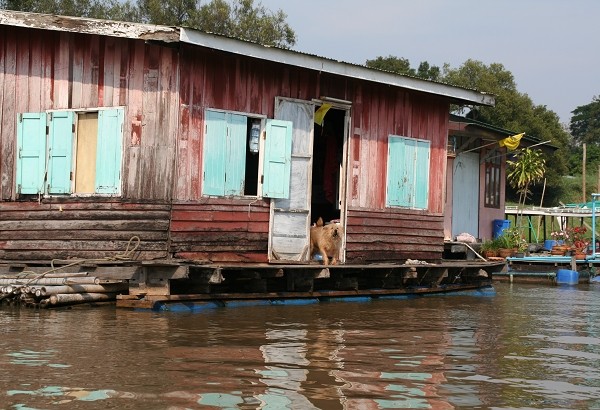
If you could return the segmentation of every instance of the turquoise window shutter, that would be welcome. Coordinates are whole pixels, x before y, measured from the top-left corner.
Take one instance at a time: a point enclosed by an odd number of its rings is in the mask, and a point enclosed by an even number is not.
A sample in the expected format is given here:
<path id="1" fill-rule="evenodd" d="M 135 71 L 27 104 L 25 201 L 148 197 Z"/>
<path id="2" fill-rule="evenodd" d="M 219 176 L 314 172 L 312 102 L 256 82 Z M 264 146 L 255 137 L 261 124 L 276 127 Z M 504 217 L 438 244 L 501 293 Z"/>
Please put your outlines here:
<path id="1" fill-rule="evenodd" d="M 266 130 L 265 153 L 263 173 L 264 177 L 263 186 L 263 196 L 273 198 L 288 198 L 291 173 L 292 128 L 293 126 L 292 122 L 279 120 L 268 120 Z"/>
<path id="2" fill-rule="evenodd" d="M 234 114 L 227 114 L 227 162 L 225 166 L 225 180 L 224 195 L 243 195 L 244 189 L 246 158 L 247 134 L 247 117 L 242 115 Z"/>
<path id="3" fill-rule="evenodd" d="M 121 165 L 122 149 L 122 132 L 124 120 L 124 112 L 122 108 L 116 109 L 100 110 L 98 114 L 98 133 L 96 163 L 96 174 L 95 187 L 96 193 L 109 194 L 115 194 L 120 192 Z"/>
<path id="4" fill-rule="evenodd" d="M 386 202 L 388 206 L 397 206 L 426 209 L 428 202 L 429 168 L 430 142 L 426 141 L 400 137 L 396 136 L 390 136 L 388 142 L 387 187 Z"/>
<path id="5" fill-rule="evenodd" d="M 415 148 L 416 159 L 415 176 L 415 196 L 414 207 L 420 209 L 427 209 L 428 205 L 429 172 L 430 162 L 430 145 L 429 141 L 417 140 Z"/>
<path id="6" fill-rule="evenodd" d="M 202 193 L 205 195 L 214 195 L 223 196 L 225 193 L 225 169 L 227 158 L 227 113 L 208 110 L 205 113 L 205 128 L 203 148 L 203 176 Z"/>
<path id="7" fill-rule="evenodd" d="M 44 192 L 43 188 L 46 162 L 46 113 L 24 113 L 18 115 L 17 122 L 17 147 L 18 151 L 16 177 L 17 191 L 20 194 L 38 194 Z"/>
<path id="8" fill-rule="evenodd" d="M 75 114 L 71 111 L 62 111 L 49 113 L 49 134 L 48 138 L 49 142 L 48 179 L 48 193 L 53 194 L 62 194 L 71 193 L 71 178 L 72 162 L 73 142 L 74 122 Z"/>

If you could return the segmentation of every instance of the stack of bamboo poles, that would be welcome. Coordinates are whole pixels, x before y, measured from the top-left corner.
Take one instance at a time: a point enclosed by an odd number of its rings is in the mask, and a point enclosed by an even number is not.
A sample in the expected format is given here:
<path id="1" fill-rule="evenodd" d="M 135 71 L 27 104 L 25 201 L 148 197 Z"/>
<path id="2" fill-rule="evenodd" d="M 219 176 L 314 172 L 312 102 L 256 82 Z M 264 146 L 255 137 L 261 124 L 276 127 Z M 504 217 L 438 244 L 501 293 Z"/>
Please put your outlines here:
<path id="1" fill-rule="evenodd" d="M 117 300 L 115 295 L 128 292 L 128 281 L 120 280 L 101 279 L 87 272 L 68 273 L 64 272 L 53 272 L 35 276 L 22 273 L 0 276 L 0 303 L 5 303 L 13 305 L 23 305 L 29 307 L 47 308 L 78 304 L 109 301 Z"/>

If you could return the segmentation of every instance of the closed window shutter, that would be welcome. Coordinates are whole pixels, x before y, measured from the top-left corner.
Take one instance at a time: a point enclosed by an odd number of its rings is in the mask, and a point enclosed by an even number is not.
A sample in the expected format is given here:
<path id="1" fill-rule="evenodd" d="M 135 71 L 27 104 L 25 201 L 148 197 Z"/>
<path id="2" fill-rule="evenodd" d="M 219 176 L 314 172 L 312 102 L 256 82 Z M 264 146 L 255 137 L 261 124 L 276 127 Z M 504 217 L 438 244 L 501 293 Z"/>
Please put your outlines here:
<path id="1" fill-rule="evenodd" d="M 430 142 L 426 141 L 396 136 L 390 136 L 388 142 L 387 187 L 386 204 L 389 206 L 398 206 L 422 209 L 426 209 L 428 202 L 429 168 Z"/>
<path id="2" fill-rule="evenodd" d="M 429 172 L 430 158 L 430 145 L 429 141 L 417 140 L 415 148 L 416 161 L 415 174 L 415 196 L 414 207 L 420 209 L 427 209 L 428 205 Z"/>
<path id="3" fill-rule="evenodd" d="M 263 189 L 263 196 L 273 198 L 289 198 L 289 189 L 291 173 L 292 122 L 279 120 L 268 120 L 266 128 L 265 155 L 263 171 L 264 176 Z"/>
<path id="4" fill-rule="evenodd" d="M 43 188 L 46 160 L 46 113 L 24 113 L 18 115 L 17 134 L 18 153 L 16 174 L 17 192 L 20 194 L 36 194 L 43 193 Z"/>
<path id="5" fill-rule="evenodd" d="M 225 169 L 227 158 L 227 122 L 226 113 L 222 112 L 207 110 L 205 114 L 205 129 L 203 149 L 203 176 L 202 193 L 205 195 L 212 195 L 223 196 L 225 192 Z"/>
<path id="6" fill-rule="evenodd" d="M 100 110 L 98 116 L 98 134 L 96 160 L 96 172 L 95 189 L 96 193 L 109 194 L 119 193 L 120 189 L 122 146 L 122 130 L 124 119 L 124 110 L 120 109 Z"/>
<path id="7" fill-rule="evenodd" d="M 75 114 L 71 111 L 65 111 L 61 112 L 53 112 L 49 114 L 50 118 L 49 125 L 49 151 L 48 174 L 48 193 L 53 194 L 62 194 L 71 193 L 71 176 L 72 162 L 74 122 Z"/>
<path id="8" fill-rule="evenodd" d="M 247 134 L 247 117 L 242 115 L 234 114 L 227 114 L 227 121 L 228 132 L 227 139 L 227 161 L 225 175 L 225 182 L 224 195 L 243 195 L 244 189 L 246 158 Z"/>

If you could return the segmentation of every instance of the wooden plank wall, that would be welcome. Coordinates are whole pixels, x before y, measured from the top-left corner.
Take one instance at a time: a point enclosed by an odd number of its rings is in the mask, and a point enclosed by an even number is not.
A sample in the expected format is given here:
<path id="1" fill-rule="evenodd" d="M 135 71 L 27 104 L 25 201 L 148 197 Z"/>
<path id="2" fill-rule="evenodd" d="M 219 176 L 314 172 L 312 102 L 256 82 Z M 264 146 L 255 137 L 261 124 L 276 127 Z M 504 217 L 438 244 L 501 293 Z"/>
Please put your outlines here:
<path id="1" fill-rule="evenodd" d="M 381 210 L 363 210 L 349 209 L 348 214 L 346 232 L 346 263 L 403 262 L 407 259 L 432 260 L 441 259 L 444 250 L 443 235 L 443 216 L 434 216 L 422 211 L 391 209 Z"/>
<path id="2" fill-rule="evenodd" d="M 0 259 L 9 260 L 43 260 L 76 258 L 87 259 L 111 259 L 125 254 L 137 260 L 164 258 L 168 256 L 167 250 L 170 204 L 125 203 L 117 200 L 96 201 L 60 201 L 1 203 L 0 222 Z M 136 250 L 131 254 L 127 251 Z M 134 237 L 139 237 L 139 243 Z"/>
<path id="3" fill-rule="evenodd" d="M 18 113 L 58 109 L 77 109 L 125 106 L 124 152 L 122 171 L 123 198 L 164 200 L 171 198 L 178 127 L 178 53 L 175 49 L 148 44 L 143 41 L 2 26 L 0 30 L 0 200 L 15 200 L 16 117 Z"/>
<path id="4" fill-rule="evenodd" d="M 184 47 L 181 58 L 180 126 L 175 197 L 180 201 L 193 201 L 185 206 L 189 212 L 212 212 L 213 208 L 207 207 L 201 195 L 202 146 L 204 109 L 211 108 L 262 114 L 272 119 L 275 97 L 280 96 L 305 100 L 326 96 L 352 101 L 348 174 L 349 228 L 348 261 L 376 259 L 397 260 L 413 257 L 441 258 L 443 251 L 443 194 L 445 178 L 448 112 L 449 104 L 447 100 L 365 81 L 349 79 L 334 75 L 309 71 L 215 51 L 206 51 Z M 385 209 L 385 178 L 387 165 L 387 141 L 390 134 L 430 140 L 432 145 L 429 206 L 429 211 Z M 246 260 L 245 251 L 237 251 L 235 242 L 239 237 L 257 238 L 252 233 L 239 226 L 229 230 L 223 219 L 217 220 L 218 232 L 205 236 L 206 226 L 200 226 L 195 233 L 191 224 L 186 232 L 180 227 L 188 222 L 183 214 L 174 211 L 172 227 L 173 233 L 172 251 L 177 254 L 212 259 L 217 255 L 210 255 L 210 245 L 235 251 L 218 257 L 224 260 Z M 262 261 L 266 256 L 266 229 L 262 246 L 252 248 L 252 252 L 264 251 L 255 255 Z M 226 200 L 232 207 L 244 203 L 246 199 Z M 372 226 L 362 224 L 373 212 Z M 381 228 L 393 226 L 384 235 Z M 421 222 L 429 226 L 424 231 Z"/>
<path id="5" fill-rule="evenodd" d="M 275 96 L 309 100 L 326 96 L 352 101 L 352 116 L 349 173 L 349 198 L 353 207 L 371 209 L 385 208 L 387 141 L 390 134 L 429 140 L 432 145 L 432 171 L 430 175 L 429 211 L 437 214 L 442 212 L 445 169 L 449 102 L 444 99 L 366 81 L 279 65 L 242 56 L 234 56 L 215 51 L 203 51 L 184 47 L 181 59 L 180 132 L 178 140 L 178 167 L 175 198 L 179 200 L 197 200 L 201 198 L 201 186 L 203 118 L 205 108 L 213 108 L 266 115 L 272 119 Z"/>
<path id="6" fill-rule="evenodd" d="M 198 202 L 174 204 L 170 230 L 171 234 L 170 252 L 176 257 L 186 259 L 219 262 L 267 262 L 267 254 L 269 219 L 269 205 L 268 200 L 244 199 L 218 199 L 210 198 Z"/>

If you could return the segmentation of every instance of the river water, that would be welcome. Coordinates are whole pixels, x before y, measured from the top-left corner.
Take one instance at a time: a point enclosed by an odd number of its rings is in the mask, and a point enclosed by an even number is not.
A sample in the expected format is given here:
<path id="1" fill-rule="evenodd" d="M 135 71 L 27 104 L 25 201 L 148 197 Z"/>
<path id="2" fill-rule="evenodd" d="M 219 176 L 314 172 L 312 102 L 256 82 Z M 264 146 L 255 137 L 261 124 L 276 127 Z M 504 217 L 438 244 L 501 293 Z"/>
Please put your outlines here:
<path id="1" fill-rule="evenodd" d="M 299 306 L 261 306 L 217 309 L 201 313 L 159 313 L 124 310 L 109 306 L 63 310 L 39 310 L 4 306 L 0 308 L 0 409 L 382 409 L 415 408 L 445 409 L 460 408 L 600 408 L 600 284 L 569 287 L 495 283 L 495 292 L 484 296 L 457 295 L 401 300 L 327 303 Z"/>

